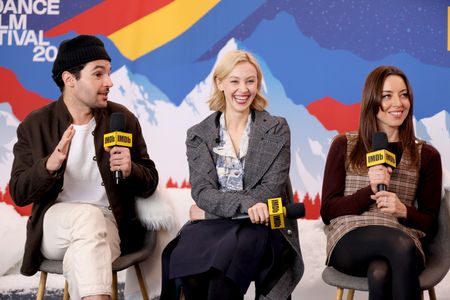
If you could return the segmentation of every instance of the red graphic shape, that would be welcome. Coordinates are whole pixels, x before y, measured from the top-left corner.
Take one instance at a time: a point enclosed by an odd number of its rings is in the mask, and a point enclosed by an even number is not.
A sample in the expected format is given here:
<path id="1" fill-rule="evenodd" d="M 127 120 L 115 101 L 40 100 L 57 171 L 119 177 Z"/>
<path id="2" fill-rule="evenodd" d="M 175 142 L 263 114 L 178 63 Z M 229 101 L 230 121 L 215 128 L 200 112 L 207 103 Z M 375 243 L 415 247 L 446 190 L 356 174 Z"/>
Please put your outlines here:
<path id="1" fill-rule="evenodd" d="M 175 0 L 143 0 L 130 2 L 121 0 L 108 0 L 98 4 L 78 15 L 52 28 L 45 32 L 45 37 L 52 37 L 64 34 L 73 31 L 79 34 L 98 34 L 107 36 L 149 14 L 160 9 Z"/>
<path id="2" fill-rule="evenodd" d="M 330 97 L 325 97 L 321 99 L 310 104 L 306 107 L 310 114 L 315 116 L 327 130 L 336 130 L 340 133 L 357 130 L 359 124 L 360 104 L 358 103 L 353 104 L 349 105 L 344 104 Z"/>
<path id="3" fill-rule="evenodd" d="M 182 183 L 181 188 L 183 188 L 190 189 L 191 187 L 190 183 L 185 178 Z"/>
<path id="4" fill-rule="evenodd" d="M 16 206 L 11 197 L 9 191 L 9 185 L 7 185 L 5 190 L 5 194 L 0 191 L 0 202 L 5 202 L 5 203 L 13 206 L 18 213 L 22 216 L 30 216 L 31 214 L 32 205 L 31 204 L 23 207 L 20 207 Z"/>
<path id="5" fill-rule="evenodd" d="M 11 105 L 13 114 L 15 115 L 17 119 L 22 120 L 28 115 L 28 113 L 49 103 L 50 103 L 50 100 L 41 96 L 34 92 L 31 92 L 25 89 L 17 79 L 16 75 L 10 70 L 0 66 L 0 81 L 4 87 L 9 87 L 7 88 L 0 89 L 0 103 L 7 102 Z"/>
<path id="6" fill-rule="evenodd" d="M 319 219 L 320 217 L 320 212 L 321 202 L 319 194 L 317 193 L 313 201 L 311 197 L 310 197 L 308 193 L 305 194 L 303 201 L 305 208 L 306 215 L 305 215 L 304 219 L 311 220 Z"/>
<path id="7" fill-rule="evenodd" d="M 178 184 L 172 180 L 172 178 L 170 177 L 167 182 L 166 184 L 166 188 L 178 188 Z"/>

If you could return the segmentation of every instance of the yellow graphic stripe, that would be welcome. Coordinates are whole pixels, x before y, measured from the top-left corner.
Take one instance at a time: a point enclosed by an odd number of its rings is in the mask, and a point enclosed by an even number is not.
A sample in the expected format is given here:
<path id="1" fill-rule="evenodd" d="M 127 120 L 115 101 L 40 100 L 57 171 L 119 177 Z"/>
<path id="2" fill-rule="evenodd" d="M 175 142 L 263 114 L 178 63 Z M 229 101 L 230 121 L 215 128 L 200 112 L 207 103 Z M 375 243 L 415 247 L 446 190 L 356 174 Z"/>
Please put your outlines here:
<path id="1" fill-rule="evenodd" d="M 220 2 L 220 0 L 176 0 L 162 8 L 111 34 L 109 37 L 115 44 L 124 56 L 132 60 L 136 60 L 138 58 L 178 37 L 192 26 L 210 10 Z"/>

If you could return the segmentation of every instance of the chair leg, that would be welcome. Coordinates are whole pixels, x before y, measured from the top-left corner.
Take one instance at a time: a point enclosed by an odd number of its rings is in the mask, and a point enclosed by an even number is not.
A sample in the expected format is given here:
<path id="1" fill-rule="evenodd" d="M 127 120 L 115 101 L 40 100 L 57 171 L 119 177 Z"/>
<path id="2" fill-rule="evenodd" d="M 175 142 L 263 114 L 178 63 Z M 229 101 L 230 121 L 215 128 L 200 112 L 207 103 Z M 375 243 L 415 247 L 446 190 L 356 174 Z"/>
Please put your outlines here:
<path id="1" fill-rule="evenodd" d="M 47 276 L 47 272 L 45 272 L 41 271 L 39 283 L 36 299 L 37 300 L 43 300 L 43 299 L 45 292 Z"/>
<path id="2" fill-rule="evenodd" d="M 65 280 L 64 292 L 63 296 L 63 300 L 69 300 L 68 284 L 67 280 Z"/>
<path id="3" fill-rule="evenodd" d="M 353 300 L 355 291 L 354 289 L 348 289 L 347 298 L 347 300 Z"/>
<path id="4" fill-rule="evenodd" d="M 343 288 L 337 287 L 336 296 L 336 300 L 342 300 L 343 294 Z"/>
<path id="5" fill-rule="evenodd" d="M 436 300 L 436 295 L 434 287 L 430 288 L 428 291 L 430 300 Z"/>
<path id="6" fill-rule="evenodd" d="M 148 296 L 141 270 L 139 264 L 134 264 L 135 270 L 142 296 L 144 300 L 148 300 Z"/>
<path id="7" fill-rule="evenodd" d="M 113 272 L 112 277 L 112 300 L 118 300 L 118 287 L 117 272 Z"/>

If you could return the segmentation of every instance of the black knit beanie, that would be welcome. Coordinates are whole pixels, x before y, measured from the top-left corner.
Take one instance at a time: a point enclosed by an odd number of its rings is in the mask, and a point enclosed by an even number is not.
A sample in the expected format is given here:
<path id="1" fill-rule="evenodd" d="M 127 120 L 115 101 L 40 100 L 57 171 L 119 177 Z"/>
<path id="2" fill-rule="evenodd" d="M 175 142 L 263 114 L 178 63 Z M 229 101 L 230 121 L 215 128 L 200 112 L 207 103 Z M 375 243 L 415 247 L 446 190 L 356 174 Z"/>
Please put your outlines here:
<path id="1" fill-rule="evenodd" d="M 80 35 L 71 39 L 65 40 L 60 44 L 58 52 L 52 68 L 52 78 L 59 87 L 62 80 L 61 76 L 63 72 L 80 65 L 96 60 L 104 59 L 105 60 L 112 61 L 106 50 L 102 41 L 97 37 L 89 35 Z"/>

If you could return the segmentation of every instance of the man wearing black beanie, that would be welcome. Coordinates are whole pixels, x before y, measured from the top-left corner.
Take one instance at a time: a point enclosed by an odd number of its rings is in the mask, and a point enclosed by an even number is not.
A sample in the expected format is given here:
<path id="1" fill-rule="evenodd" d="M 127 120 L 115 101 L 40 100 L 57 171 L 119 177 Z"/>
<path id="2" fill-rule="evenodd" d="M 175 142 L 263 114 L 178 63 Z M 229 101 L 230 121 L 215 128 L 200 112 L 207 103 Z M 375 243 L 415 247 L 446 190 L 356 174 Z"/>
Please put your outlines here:
<path id="1" fill-rule="evenodd" d="M 18 140 L 14 147 L 14 159 L 9 187 L 12 198 L 18 206 L 33 204 L 32 213 L 27 225 L 27 237 L 21 273 L 30 276 L 36 273 L 43 258 L 63 261 L 63 273 L 69 285 L 69 292 L 72 299 L 108 299 L 111 294 L 112 275 L 111 264 L 119 255 L 134 251 L 142 245 L 145 232 L 136 215 L 135 206 L 135 197 L 147 197 L 154 192 L 158 183 L 158 174 L 153 162 L 149 157 L 138 119 L 123 105 L 108 101 L 108 94 L 113 84 L 110 77 L 111 61 L 102 41 L 95 36 L 81 35 L 61 43 L 52 71 L 52 77 L 62 92 L 58 100 L 30 113 L 17 128 Z M 103 147 L 103 136 L 110 131 L 110 119 L 112 113 L 121 113 L 126 119 L 123 130 L 133 135 L 133 148 L 115 146 L 111 149 Z M 114 180 L 111 171 L 121 171 L 124 178 L 118 185 Z"/>

